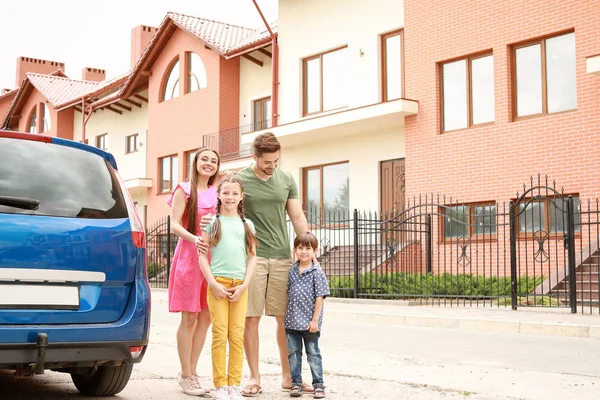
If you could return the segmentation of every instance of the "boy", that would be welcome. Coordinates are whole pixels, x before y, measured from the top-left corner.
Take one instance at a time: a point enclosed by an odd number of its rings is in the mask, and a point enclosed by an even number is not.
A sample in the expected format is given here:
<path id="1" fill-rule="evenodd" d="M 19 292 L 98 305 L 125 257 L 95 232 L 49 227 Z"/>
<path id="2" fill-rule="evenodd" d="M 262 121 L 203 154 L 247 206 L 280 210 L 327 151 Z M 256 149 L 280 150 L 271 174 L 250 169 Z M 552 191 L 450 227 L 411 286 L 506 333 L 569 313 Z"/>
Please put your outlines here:
<path id="1" fill-rule="evenodd" d="M 302 365 L 302 352 L 303 342 L 306 349 L 307 357 L 313 378 L 314 398 L 325 398 L 323 378 L 322 359 L 318 343 L 322 322 L 324 298 L 330 295 L 328 284 L 325 274 L 315 260 L 315 252 L 318 247 L 318 240 L 312 233 L 308 232 L 297 236 L 294 241 L 294 251 L 298 260 L 293 266 L 289 273 L 287 310 L 284 322 L 288 347 L 288 357 L 291 373 L 292 385 L 290 393 L 290 397 L 299 397 L 303 394 L 301 373 Z"/>

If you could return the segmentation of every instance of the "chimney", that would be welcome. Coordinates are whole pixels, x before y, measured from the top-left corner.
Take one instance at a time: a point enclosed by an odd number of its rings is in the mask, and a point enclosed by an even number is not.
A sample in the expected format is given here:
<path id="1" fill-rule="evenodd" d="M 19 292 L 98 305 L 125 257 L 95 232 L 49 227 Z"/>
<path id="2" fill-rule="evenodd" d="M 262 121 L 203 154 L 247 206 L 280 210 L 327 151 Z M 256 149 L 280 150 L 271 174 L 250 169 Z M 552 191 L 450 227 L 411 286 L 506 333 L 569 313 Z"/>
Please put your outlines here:
<path id="1" fill-rule="evenodd" d="M 152 38 L 156 32 L 158 28 L 143 25 L 139 25 L 132 30 L 131 41 L 131 68 L 133 68 L 139 59 Z"/>
<path id="2" fill-rule="evenodd" d="M 32 72 L 33 73 L 48 74 L 57 70 L 64 72 L 65 68 L 65 64 L 60 62 L 45 60 L 38 59 L 27 57 L 17 57 L 16 80 L 16 87 L 20 87 L 21 83 L 25 77 L 26 73 Z"/>
<path id="3" fill-rule="evenodd" d="M 106 73 L 105 70 L 95 68 L 85 67 L 84 67 L 82 71 L 82 80 L 99 82 L 104 81 L 106 77 Z"/>

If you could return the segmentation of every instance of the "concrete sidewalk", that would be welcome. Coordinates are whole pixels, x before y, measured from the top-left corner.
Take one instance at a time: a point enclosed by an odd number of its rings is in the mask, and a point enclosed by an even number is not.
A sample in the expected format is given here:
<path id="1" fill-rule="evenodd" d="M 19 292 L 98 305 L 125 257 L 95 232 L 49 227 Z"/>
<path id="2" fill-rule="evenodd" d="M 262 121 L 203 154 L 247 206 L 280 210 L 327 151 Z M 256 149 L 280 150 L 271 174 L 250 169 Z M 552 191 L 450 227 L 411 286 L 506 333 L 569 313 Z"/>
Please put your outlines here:
<path id="1" fill-rule="evenodd" d="M 600 339 L 600 315 L 570 314 L 569 309 L 531 308 L 521 308 L 516 311 L 506 308 L 455 306 L 415 306 L 406 301 L 327 298 L 325 308 L 326 318 L 350 321 L 424 327 L 532 334 L 554 336 Z M 152 288 L 152 303 L 156 305 L 168 305 L 167 290 Z"/>

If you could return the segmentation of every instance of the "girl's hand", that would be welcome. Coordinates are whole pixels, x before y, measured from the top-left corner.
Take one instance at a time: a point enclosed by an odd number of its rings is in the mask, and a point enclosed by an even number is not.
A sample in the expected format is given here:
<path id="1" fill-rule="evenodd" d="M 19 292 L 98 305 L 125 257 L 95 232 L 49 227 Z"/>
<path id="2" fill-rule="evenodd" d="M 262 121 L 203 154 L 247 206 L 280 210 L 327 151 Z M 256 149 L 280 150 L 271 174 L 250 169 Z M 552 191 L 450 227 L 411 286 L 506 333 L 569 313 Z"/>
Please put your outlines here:
<path id="1" fill-rule="evenodd" d="M 309 325 L 309 329 L 308 327 L 309 332 L 314 333 L 318 332 L 318 321 L 314 321 L 312 319 Z"/>
<path id="2" fill-rule="evenodd" d="M 226 290 L 229 292 L 229 298 L 230 302 L 238 302 L 241 298 L 242 295 L 247 288 L 248 287 L 243 284 Z"/>
<path id="3" fill-rule="evenodd" d="M 211 291 L 213 295 L 216 299 L 222 299 L 230 296 L 230 295 L 227 289 L 216 281 L 214 281 L 209 284 Z"/>

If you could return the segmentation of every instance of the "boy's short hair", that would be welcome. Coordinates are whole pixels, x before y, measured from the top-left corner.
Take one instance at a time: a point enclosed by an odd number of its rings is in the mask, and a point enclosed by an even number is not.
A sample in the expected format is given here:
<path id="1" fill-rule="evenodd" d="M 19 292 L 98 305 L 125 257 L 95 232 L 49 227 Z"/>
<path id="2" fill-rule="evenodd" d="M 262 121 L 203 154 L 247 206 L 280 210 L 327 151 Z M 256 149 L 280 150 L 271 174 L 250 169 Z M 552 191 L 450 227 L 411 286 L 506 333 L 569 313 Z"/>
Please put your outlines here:
<path id="1" fill-rule="evenodd" d="M 315 251 L 318 247 L 318 241 L 315 235 L 310 232 L 308 232 L 301 234 L 296 236 L 296 237 L 294 241 L 294 248 L 296 248 L 300 246 L 309 247 L 311 247 Z"/>

